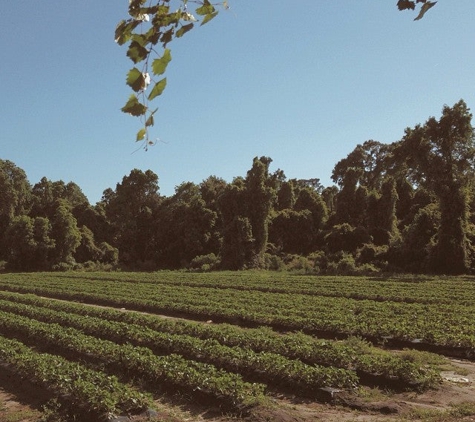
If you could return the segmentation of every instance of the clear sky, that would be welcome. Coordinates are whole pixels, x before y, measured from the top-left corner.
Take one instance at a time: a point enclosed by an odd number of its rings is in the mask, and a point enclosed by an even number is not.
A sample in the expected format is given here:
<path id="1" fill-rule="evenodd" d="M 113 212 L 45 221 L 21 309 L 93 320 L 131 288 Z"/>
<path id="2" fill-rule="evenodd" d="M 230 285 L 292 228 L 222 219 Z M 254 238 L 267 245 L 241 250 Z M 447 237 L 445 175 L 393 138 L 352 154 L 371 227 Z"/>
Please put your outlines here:
<path id="1" fill-rule="evenodd" d="M 173 58 L 167 70 L 168 87 L 154 102 L 159 108 L 152 134 L 163 140 L 146 152 L 140 149 L 134 138 L 140 127 L 138 119 L 120 112 L 130 93 L 124 78 L 133 64 L 126 56 L 126 47 L 114 44 L 114 30 L 117 23 L 127 17 L 128 0 L 46 0 L 2 0 L 0 7 L 0 102 L 0 158 L 12 161 L 25 171 L 31 184 L 35 184 L 44 176 L 53 181 L 76 182 L 94 205 L 106 188 L 112 188 L 134 169 L 151 170 L 159 176 L 160 193 L 172 196 L 175 187 L 186 180 L 198 183 L 213 174 L 230 182 L 236 176 L 245 176 L 255 156 L 270 156 L 273 160 L 271 171 L 282 169 L 288 178 L 319 178 L 325 186 L 330 185 L 332 168 L 358 144 L 370 139 L 390 143 L 401 138 L 406 127 L 425 122 L 431 116 L 439 117 L 444 104 L 452 105 L 462 98 L 475 111 L 475 0 L 441 0 L 419 21 L 413 22 L 416 12 L 398 12 L 395 0 L 229 0 L 231 8 L 203 27 L 196 29 L 170 44 Z"/>

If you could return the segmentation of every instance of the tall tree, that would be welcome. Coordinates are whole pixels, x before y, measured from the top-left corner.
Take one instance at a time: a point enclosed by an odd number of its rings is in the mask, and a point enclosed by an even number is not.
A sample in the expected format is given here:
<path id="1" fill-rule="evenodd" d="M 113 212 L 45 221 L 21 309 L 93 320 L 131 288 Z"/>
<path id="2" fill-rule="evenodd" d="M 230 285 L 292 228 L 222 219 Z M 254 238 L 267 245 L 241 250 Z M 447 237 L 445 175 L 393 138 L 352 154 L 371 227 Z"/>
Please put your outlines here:
<path id="1" fill-rule="evenodd" d="M 60 200 L 64 200 L 72 207 L 81 206 L 85 206 L 89 204 L 87 197 L 83 193 L 79 186 L 73 182 L 70 182 L 66 184 L 61 180 L 57 181 L 51 181 L 44 177 L 32 187 L 32 204 L 31 215 L 47 217 L 51 219 L 56 209 L 56 201 Z"/>
<path id="2" fill-rule="evenodd" d="M 0 259 L 4 258 L 8 247 L 5 243 L 4 235 L 13 218 L 27 213 L 30 205 L 31 195 L 31 187 L 27 179 L 25 172 L 10 161 L 0 159 L 0 249 Z"/>
<path id="3" fill-rule="evenodd" d="M 387 169 L 387 157 L 391 149 L 391 145 L 384 144 L 373 140 L 369 140 L 361 144 L 357 145 L 355 149 L 345 158 L 339 161 L 334 167 L 332 174 L 332 180 L 340 186 L 342 186 L 348 170 L 352 168 L 358 171 L 357 183 L 361 185 L 365 186 L 369 189 L 379 189 L 385 176 Z"/>
<path id="4" fill-rule="evenodd" d="M 247 172 L 246 183 L 246 191 L 247 213 L 252 230 L 254 240 L 253 245 L 252 255 L 250 259 L 249 266 L 255 268 L 262 268 L 264 265 L 264 254 L 266 249 L 268 238 L 268 227 L 271 210 L 275 195 L 275 191 L 272 187 L 269 178 L 269 166 L 272 161 L 269 157 L 254 157 L 252 168 Z"/>
<path id="5" fill-rule="evenodd" d="M 465 102 L 461 100 L 452 107 L 444 106 L 440 120 L 432 117 L 423 125 L 418 125 L 414 128 L 406 129 L 404 138 L 396 145 L 394 156 L 401 161 L 405 161 L 409 177 L 416 183 L 426 187 L 435 193 L 438 198 L 441 216 L 434 262 L 434 269 L 441 273 L 463 273 L 469 269 L 469 243 L 466 236 L 469 213 L 469 201 L 468 194 L 469 184 L 473 178 L 473 167 L 475 160 L 475 141 L 474 130 L 471 122 L 472 116 Z"/>
<path id="6" fill-rule="evenodd" d="M 185 267 L 197 256 L 220 252 L 217 248 L 219 243 L 215 240 L 216 233 L 214 229 L 217 218 L 216 212 L 209 209 L 202 197 L 200 187 L 189 181 L 176 187 L 174 195 L 162 201 L 155 219 L 156 227 L 156 258 L 160 267 L 171 268 L 178 268 Z"/>
<path id="7" fill-rule="evenodd" d="M 65 263 L 69 264 L 74 263 L 73 255 L 80 244 L 81 240 L 81 234 L 77 224 L 77 222 L 72 213 L 70 205 L 64 200 L 56 200 L 56 208 L 53 217 L 51 221 L 52 225 L 52 236 L 55 241 L 55 247 L 53 253 L 53 263 Z"/>
<path id="8" fill-rule="evenodd" d="M 121 183 L 117 184 L 115 192 L 110 189 L 104 191 L 102 202 L 107 216 L 112 226 L 114 237 L 111 241 L 120 251 L 120 261 L 134 265 L 142 261 L 152 260 L 154 256 L 154 231 L 152 230 L 155 212 L 160 201 L 158 182 L 158 176 L 150 170 L 144 171 L 133 169 L 128 176 L 124 176 Z"/>
<path id="9" fill-rule="evenodd" d="M 247 198 L 245 180 L 241 177 L 233 179 L 233 182 L 227 185 L 218 200 L 218 205 L 223 225 L 223 237 L 220 254 L 221 258 L 221 264 L 224 269 L 236 270 L 245 268 L 252 254 L 252 246 L 254 242 L 251 223 L 247 216 L 246 201 Z"/>
<path id="10" fill-rule="evenodd" d="M 5 234 L 8 245 L 7 251 L 8 269 L 27 271 L 40 270 L 48 270 L 50 265 L 49 256 L 55 245 L 54 240 L 50 237 L 51 233 L 51 225 L 47 219 L 42 217 L 32 218 L 26 215 L 22 215 L 13 218 Z"/>

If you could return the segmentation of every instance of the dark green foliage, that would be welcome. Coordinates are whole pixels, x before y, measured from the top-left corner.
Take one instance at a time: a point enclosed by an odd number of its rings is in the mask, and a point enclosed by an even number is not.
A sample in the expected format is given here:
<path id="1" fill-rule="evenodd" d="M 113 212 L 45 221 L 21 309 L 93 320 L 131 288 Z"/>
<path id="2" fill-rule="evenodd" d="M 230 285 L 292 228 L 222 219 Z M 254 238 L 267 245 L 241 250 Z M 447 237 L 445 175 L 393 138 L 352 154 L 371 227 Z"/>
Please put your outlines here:
<path id="1" fill-rule="evenodd" d="M 367 207 L 368 193 L 367 188 L 358 184 L 359 179 L 362 173 L 362 170 L 351 167 L 346 172 L 342 182 L 343 186 L 336 197 L 336 203 L 335 222 L 338 224 L 347 223 L 354 226 L 364 224 L 365 215 Z"/>
<path id="2" fill-rule="evenodd" d="M 251 255 L 249 258 L 248 267 L 255 268 L 264 268 L 264 254 L 266 249 L 268 238 L 268 230 L 269 216 L 274 198 L 275 192 L 269 182 L 269 166 L 272 160 L 267 157 L 256 158 L 253 161 L 253 166 L 248 172 L 245 180 L 246 188 L 247 215 L 251 227 L 253 239 L 251 251 Z"/>
<path id="3" fill-rule="evenodd" d="M 218 204 L 223 224 L 223 238 L 221 250 L 221 259 L 222 267 L 228 269 L 241 269 L 245 266 L 249 259 L 251 246 L 253 242 L 252 229 L 249 220 L 246 216 L 245 199 L 245 184 L 243 178 L 237 178 L 231 184 L 227 185 L 220 197 Z"/>
<path id="4" fill-rule="evenodd" d="M 296 200 L 295 195 L 295 191 L 293 183 L 289 181 L 284 181 L 281 185 L 277 193 L 277 205 L 276 207 L 278 210 L 291 209 L 293 208 Z"/>
<path id="5" fill-rule="evenodd" d="M 56 208 L 52 220 L 52 236 L 55 240 L 55 246 L 53 252 L 52 250 L 51 258 L 54 263 L 58 263 L 62 262 L 69 263 L 74 263 L 73 255 L 81 242 L 81 234 L 77 225 L 77 221 L 72 214 L 68 203 L 60 199 L 56 204 Z"/>
<path id="6" fill-rule="evenodd" d="M 367 243 L 370 243 L 372 239 L 367 230 L 364 226 L 354 227 L 347 223 L 345 223 L 334 226 L 331 230 L 325 237 L 325 243 L 330 253 L 333 253 L 341 251 L 352 252 L 356 252 L 357 248 Z"/>
<path id="7" fill-rule="evenodd" d="M 157 211 L 154 224 L 156 232 L 155 242 L 156 258 L 159 268 L 178 268 L 187 267 L 196 255 L 205 255 L 209 253 L 218 253 L 217 246 L 219 245 L 218 234 L 215 230 L 217 213 L 209 209 L 202 197 L 199 186 L 189 182 L 177 187 L 173 196 L 162 201 Z"/>
<path id="8" fill-rule="evenodd" d="M 119 249 L 120 261 L 132 266 L 139 262 L 144 262 L 154 258 L 154 234 L 151 228 L 153 226 L 154 218 L 160 200 L 158 182 L 158 176 L 150 170 L 143 172 L 134 168 L 129 175 L 124 177 L 121 183 L 117 184 L 115 191 L 109 190 L 104 191 L 102 203 L 107 217 L 110 222 L 112 234 L 111 245 Z"/>
<path id="9" fill-rule="evenodd" d="M 32 270 L 44 270 L 49 268 L 50 258 L 50 254 L 54 253 L 55 245 L 55 240 L 51 238 L 52 232 L 51 224 L 47 218 L 39 217 L 33 218 L 23 215 L 13 219 L 5 234 L 6 243 L 9 245 L 7 258 L 8 262 L 8 268 L 15 270 L 31 271 Z"/>
<path id="10" fill-rule="evenodd" d="M 293 254 L 306 254 L 311 252 L 311 246 L 314 241 L 314 227 L 311 210 L 296 211 L 291 209 L 284 209 L 276 214 L 271 221 L 269 229 L 269 241 L 282 252 Z"/>
<path id="11" fill-rule="evenodd" d="M 441 273 L 457 274 L 466 272 L 470 266 L 468 254 L 468 245 L 466 234 L 469 213 L 467 190 L 473 177 L 473 168 L 475 156 L 474 130 L 471 124 L 472 115 L 464 102 L 460 101 L 452 107 L 444 106 L 441 119 L 437 120 L 432 116 L 423 126 L 419 125 L 412 129 L 408 128 L 403 139 L 396 144 L 395 157 L 406 165 L 408 176 L 416 183 L 432 191 L 438 199 L 441 215 L 436 248 L 436 266 L 434 270 Z"/>
<path id="12" fill-rule="evenodd" d="M 389 253 L 389 262 L 396 269 L 414 273 L 427 272 L 431 272 L 430 258 L 436 242 L 437 227 L 440 225 L 440 212 L 437 204 L 430 204 L 420 209 L 419 209 L 412 223 L 406 228 L 402 234 L 402 240 L 393 245 Z"/>
<path id="13" fill-rule="evenodd" d="M 8 160 L 0 160 L 0 259 L 6 259 L 7 254 L 8 244 L 4 236 L 9 225 L 14 217 L 20 216 L 27 213 L 30 202 L 31 192 L 31 188 L 24 171 Z"/>

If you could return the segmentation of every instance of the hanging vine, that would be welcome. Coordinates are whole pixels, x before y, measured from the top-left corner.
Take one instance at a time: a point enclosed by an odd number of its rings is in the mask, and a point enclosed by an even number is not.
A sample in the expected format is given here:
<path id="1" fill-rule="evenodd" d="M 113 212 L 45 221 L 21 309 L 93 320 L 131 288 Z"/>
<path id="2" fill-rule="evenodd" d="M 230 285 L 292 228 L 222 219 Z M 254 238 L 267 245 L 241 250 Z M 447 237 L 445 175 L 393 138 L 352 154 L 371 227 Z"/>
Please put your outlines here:
<path id="1" fill-rule="evenodd" d="M 167 78 L 163 76 L 172 57 L 168 45 L 174 38 L 180 38 L 195 27 L 195 24 L 199 22 L 201 26 L 207 23 L 217 16 L 220 8 L 226 10 L 230 8 L 227 0 L 211 4 L 210 0 L 129 0 L 129 6 L 128 11 L 130 18 L 120 21 L 115 30 L 115 41 L 120 45 L 128 44 L 127 55 L 135 65 L 127 74 L 126 82 L 133 92 L 121 110 L 133 116 L 139 117 L 142 124 L 136 135 L 136 142 L 142 142 L 145 150 L 156 142 L 150 138 L 149 128 L 154 125 L 157 108 L 151 109 L 148 103 L 162 94 L 167 84 Z M 415 20 L 421 19 L 427 11 L 437 3 L 426 0 L 397 0 L 397 6 L 399 10 L 415 10 L 418 3 L 422 3 L 419 13 Z"/>
<path id="2" fill-rule="evenodd" d="M 168 45 L 173 39 L 181 37 L 194 28 L 195 24 L 199 22 L 201 26 L 207 23 L 218 15 L 218 7 L 229 9 L 227 0 L 219 3 L 211 4 L 209 0 L 129 0 L 129 19 L 123 20 L 117 25 L 115 32 L 115 41 L 120 45 L 128 44 L 127 55 L 135 65 L 127 74 L 126 83 L 133 91 L 121 111 L 140 118 L 142 126 L 136 135 L 136 142 L 142 142 L 145 149 L 156 142 L 150 138 L 149 128 L 154 125 L 154 116 L 159 108 L 151 109 L 149 103 L 162 94 L 167 84 L 167 78 L 163 76 L 172 57 Z M 177 2 L 179 7 L 175 9 Z"/>

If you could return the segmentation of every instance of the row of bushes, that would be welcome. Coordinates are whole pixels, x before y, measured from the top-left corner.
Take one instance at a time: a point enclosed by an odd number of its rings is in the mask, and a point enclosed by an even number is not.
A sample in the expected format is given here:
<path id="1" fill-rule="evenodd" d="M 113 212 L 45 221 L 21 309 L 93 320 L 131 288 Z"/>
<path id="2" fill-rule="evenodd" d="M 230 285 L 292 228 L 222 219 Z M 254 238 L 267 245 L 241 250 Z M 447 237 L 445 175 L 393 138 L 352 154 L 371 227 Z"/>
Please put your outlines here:
<path id="1" fill-rule="evenodd" d="M 350 253 L 342 251 L 331 254 L 326 254 L 322 251 L 317 251 L 305 256 L 293 254 L 285 254 L 265 253 L 265 269 L 275 271 L 290 271 L 302 274 L 349 275 L 368 274 L 372 274 L 381 272 L 387 269 L 388 264 L 383 259 L 388 250 L 387 246 L 376 246 L 372 244 L 367 244 L 358 250 L 355 256 Z M 189 269 L 195 271 L 211 271 L 220 269 L 220 258 L 213 253 L 205 255 L 201 255 L 194 258 L 189 265 Z M 378 261 L 378 267 L 373 263 Z"/>

